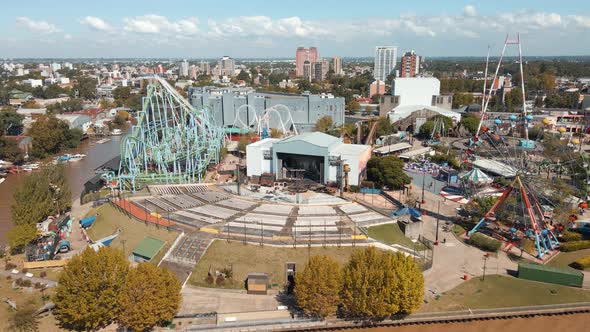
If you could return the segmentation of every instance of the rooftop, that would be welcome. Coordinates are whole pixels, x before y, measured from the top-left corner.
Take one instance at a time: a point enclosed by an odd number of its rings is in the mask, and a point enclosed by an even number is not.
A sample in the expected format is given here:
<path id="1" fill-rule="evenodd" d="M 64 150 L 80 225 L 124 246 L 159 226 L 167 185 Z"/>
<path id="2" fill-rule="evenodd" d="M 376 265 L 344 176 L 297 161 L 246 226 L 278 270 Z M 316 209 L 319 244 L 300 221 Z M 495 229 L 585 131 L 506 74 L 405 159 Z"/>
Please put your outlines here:
<path id="1" fill-rule="evenodd" d="M 328 147 L 336 143 L 342 141 L 338 137 L 332 136 L 324 133 L 318 132 L 309 132 L 285 138 L 276 143 L 279 144 L 300 141 L 304 142 L 321 147 Z"/>

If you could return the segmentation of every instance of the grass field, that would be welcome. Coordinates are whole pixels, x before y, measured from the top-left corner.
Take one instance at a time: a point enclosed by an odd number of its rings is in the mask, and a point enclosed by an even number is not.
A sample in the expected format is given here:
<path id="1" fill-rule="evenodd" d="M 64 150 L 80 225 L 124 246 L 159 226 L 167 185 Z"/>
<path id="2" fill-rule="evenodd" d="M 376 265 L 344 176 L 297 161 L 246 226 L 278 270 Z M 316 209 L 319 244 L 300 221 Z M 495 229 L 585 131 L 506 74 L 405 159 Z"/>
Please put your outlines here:
<path id="1" fill-rule="evenodd" d="M 483 282 L 480 278 L 474 278 L 449 291 L 442 294 L 438 300 L 433 300 L 422 306 L 421 311 L 426 312 L 451 311 L 455 310 L 478 309 L 524 306 L 584 302 L 590 301 L 590 291 L 565 286 L 529 281 L 507 276 L 488 275 Z"/>
<path id="2" fill-rule="evenodd" d="M 411 239 L 407 238 L 402 231 L 398 223 L 394 223 L 390 224 L 385 224 L 371 227 L 367 228 L 369 237 L 388 245 L 395 244 L 401 245 L 410 249 L 414 248 L 414 242 L 411 241 Z M 420 243 L 416 243 L 417 247 Z"/>
<path id="3" fill-rule="evenodd" d="M 111 243 L 112 247 L 118 248 L 124 250 L 126 255 L 130 255 L 133 250 L 145 236 L 150 236 L 165 241 L 164 248 L 153 258 L 152 262 L 156 263 L 160 260 L 179 234 L 175 231 L 149 224 L 147 225 L 128 217 L 109 204 L 105 204 L 100 207 L 91 210 L 87 216 L 95 215 L 98 213 L 97 219 L 94 223 L 88 230 L 88 234 L 94 241 L 114 233 L 120 228 L 121 234 Z"/>
<path id="4" fill-rule="evenodd" d="M 36 308 L 43 306 L 42 299 L 42 295 L 39 290 L 33 289 L 29 294 L 29 291 L 25 289 L 13 289 L 12 284 L 13 280 L 8 280 L 3 277 L 0 281 L 0 299 L 2 299 L 0 303 L 0 331 L 9 331 L 10 319 L 14 313 L 13 309 L 6 304 L 3 299 L 8 298 L 11 300 L 16 302 L 17 307 L 22 306 L 30 302 Z M 65 331 L 57 327 L 55 319 L 52 315 L 48 315 L 39 319 L 39 330 L 51 332 L 58 331 Z M 51 290 L 45 291 L 46 296 L 51 294 Z"/>
<path id="5" fill-rule="evenodd" d="M 219 271 L 225 268 L 233 268 L 233 280 L 222 287 L 243 289 L 248 273 L 257 272 L 269 273 L 270 284 L 284 285 L 285 281 L 285 262 L 296 262 L 296 269 L 302 269 L 310 256 L 320 254 L 330 256 L 343 265 L 347 262 L 352 252 L 363 247 L 328 247 L 296 248 L 283 248 L 245 244 L 237 242 L 227 242 L 223 240 L 218 240 L 213 242 L 195 268 L 189 282 L 196 286 L 211 287 L 206 281 L 208 271 Z"/>
<path id="6" fill-rule="evenodd" d="M 590 255 L 590 249 L 584 249 L 580 250 L 571 252 L 561 252 L 547 263 L 548 266 L 573 269 L 568 265 L 573 262 L 583 257 Z M 590 270 L 590 269 L 586 269 L 586 271 Z"/>

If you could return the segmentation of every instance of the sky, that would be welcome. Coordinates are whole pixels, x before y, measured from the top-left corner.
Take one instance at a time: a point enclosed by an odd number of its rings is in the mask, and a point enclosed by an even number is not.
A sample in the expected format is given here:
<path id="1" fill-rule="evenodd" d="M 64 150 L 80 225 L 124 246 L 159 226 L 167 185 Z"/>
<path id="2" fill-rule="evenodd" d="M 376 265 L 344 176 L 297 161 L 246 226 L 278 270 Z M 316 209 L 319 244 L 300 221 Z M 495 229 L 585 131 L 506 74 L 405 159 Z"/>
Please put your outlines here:
<path id="1" fill-rule="evenodd" d="M 54 57 L 66 58 L 129 57 L 160 58 L 214 58 L 227 55 L 237 58 L 263 58 L 278 57 L 293 58 L 298 46 L 317 46 L 321 57 L 341 56 L 346 57 L 373 56 L 375 45 L 397 46 L 399 53 L 413 49 L 422 56 L 483 56 L 491 44 L 493 55 L 500 52 L 507 33 L 521 33 L 524 55 L 590 55 L 590 1 L 522 0 L 463 1 L 451 0 L 389 1 L 307 0 L 224 0 L 220 1 L 182 0 L 102 0 L 98 1 L 76 0 L 21 0 L 3 2 L 0 7 L 0 58 L 31 58 Z"/>

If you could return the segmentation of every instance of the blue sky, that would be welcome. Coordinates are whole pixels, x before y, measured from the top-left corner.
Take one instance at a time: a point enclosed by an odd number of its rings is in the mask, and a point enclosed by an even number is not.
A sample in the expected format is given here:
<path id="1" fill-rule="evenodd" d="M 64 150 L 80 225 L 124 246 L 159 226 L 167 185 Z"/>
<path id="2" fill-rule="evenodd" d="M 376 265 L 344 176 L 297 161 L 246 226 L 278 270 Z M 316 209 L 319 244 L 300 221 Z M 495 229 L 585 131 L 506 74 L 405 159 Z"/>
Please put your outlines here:
<path id="1" fill-rule="evenodd" d="M 506 33 L 522 33 L 524 55 L 590 55 L 590 1 L 506 0 L 486 1 L 438 1 L 432 0 L 410 1 L 358 1 L 308 0 L 290 1 L 234 0 L 211 1 L 163 0 L 39 1 L 20 0 L 3 3 L 0 13 L 0 58 L 11 57 L 176 57 L 197 58 L 227 55 L 235 57 L 293 57 L 297 46 L 317 46 L 321 56 L 372 56 L 375 45 L 397 45 L 401 51 L 413 49 L 426 56 L 439 56 L 484 55 L 488 44 L 498 53 Z"/>

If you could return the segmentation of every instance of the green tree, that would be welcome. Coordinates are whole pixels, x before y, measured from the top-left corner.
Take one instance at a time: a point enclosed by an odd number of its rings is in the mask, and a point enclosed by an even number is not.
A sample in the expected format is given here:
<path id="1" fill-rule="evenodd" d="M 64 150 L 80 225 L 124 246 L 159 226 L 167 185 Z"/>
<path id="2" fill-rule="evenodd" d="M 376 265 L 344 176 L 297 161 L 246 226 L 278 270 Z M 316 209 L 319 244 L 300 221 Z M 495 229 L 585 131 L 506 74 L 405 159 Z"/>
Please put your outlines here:
<path id="1" fill-rule="evenodd" d="M 118 87 L 112 91 L 112 97 L 116 100 L 124 101 L 124 100 L 128 99 L 131 95 L 131 87 Z"/>
<path id="2" fill-rule="evenodd" d="M 391 189 L 400 189 L 411 182 L 411 178 L 403 172 L 403 161 L 397 157 L 393 156 L 384 156 L 386 157 L 373 156 L 369 161 L 367 165 L 367 179 L 375 183 L 377 187 L 381 188 L 385 186 Z"/>
<path id="3" fill-rule="evenodd" d="M 379 94 L 376 94 L 371 97 L 373 105 L 374 104 L 379 104 L 381 96 L 383 95 Z"/>
<path id="4" fill-rule="evenodd" d="M 508 111 L 513 111 L 515 107 L 522 107 L 522 92 L 519 88 L 515 88 L 505 95 L 505 105 Z"/>
<path id="5" fill-rule="evenodd" d="M 46 115 L 38 118 L 32 125 L 29 131 L 29 135 L 33 141 L 33 145 L 32 154 L 36 157 L 40 158 L 57 153 L 64 148 L 72 148 L 77 146 L 80 142 L 82 138 L 82 132 L 78 129 L 70 129 L 67 122 L 59 120 L 53 115 Z"/>
<path id="6" fill-rule="evenodd" d="M 35 224 L 17 224 L 10 229 L 7 234 L 8 244 L 10 245 L 12 253 L 18 252 L 22 252 L 25 246 L 32 241 L 37 238 L 37 229 Z"/>
<path id="7" fill-rule="evenodd" d="M 468 105 L 473 104 L 474 100 L 473 94 L 469 93 L 455 93 L 453 96 L 453 100 L 452 107 L 456 109 L 457 108 Z"/>
<path id="8" fill-rule="evenodd" d="M 464 128 L 470 132 L 471 134 L 475 135 L 480 122 L 479 118 L 476 117 L 472 115 L 465 115 L 461 118 L 460 122 L 460 126 Z"/>
<path id="9" fill-rule="evenodd" d="M 241 70 L 239 74 L 237 75 L 237 79 L 239 80 L 250 81 L 250 76 L 246 71 L 242 70 Z"/>
<path id="10" fill-rule="evenodd" d="M 299 307 L 308 315 L 323 318 L 335 314 L 340 302 L 339 293 L 341 286 L 341 279 L 340 268 L 337 262 L 329 256 L 321 255 L 315 255 L 310 258 L 301 272 L 297 273 L 295 280 L 295 296 Z"/>
<path id="11" fill-rule="evenodd" d="M 78 92 L 78 97 L 84 99 L 94 99 L 96 94 L 96 87 L 97 83 L 96 80 L 90 77 L 78 77 L 77 79 L 77 83 L 75 88 Z"/>
<path id="12" fill-rule="evenodd" d="M 284 135 L 282 131 L 276 128 L 272 128 L 270 133 L 270 137 L 273 138 L 280 138 Z"/>
<path id="13" fill-rule="evenodd" d="M 427 121 L 420 127 L 419 134 L 423 137 L 431 138 L 430 137 L 434 129 L 436 120 L 438 119 L 442 119 L 445 128 L 444 129 L 445 131 L 453 127 L 452 119 L 446 116 L 440 115 L 436 115 L 431 118 Z"/>
<path id="14" fill-rule="evenodd" d="M 160 268 L 150 263 L 142 263 L 135 268 L 130 270 L 127 276 L 125 284 L 121 290 L 119 298 L 119 305 L 121 309 L 118 320 L 122 326 L 135 331 L 142 331 L 150 329 L 155 326 L 172 319 L 178 310 L 181 299 L 181 284 L 173 273 L 166 269 Z"/>
<path id="15" fill-rule="evenodd" d="M 129 270 L 129 264 L 122 251 L 108 247 L 104 247 L 97 251 L 88 248 L 71 259 L 61 273 L 53 300 L 56 306 L 53 312 L 58 321 L 66 328 L 76 330 L 96 330 L 104 327 L 115 321 L 120 315 L 121 309 L 119 298 Z"/>
<path id="16" fill-rule="evenodd" d="M 13 140 L 5 138 L 0 136 L 0 159 L 7 160 L 16 164 L 21 164 L 24 160 L 24 155 L 23 151 L 19 148 L 17 143 Z"/>
<path id="17" fill-rule="evenodd" d="M 5 107 L 0 109 L 0 136 L 5 135 L 18 135 L 22 133 L 23 126 L 22 121 L 24 120 L 24 116 L 17 113 L 15 109 L 11 107 Z"/>
<path id="18" fill-rule="evenodd" d="M 377 137 L 389 135 L 395 132 L 395 127 L 391 122 L 388 117 L 380 117 L 378 121 L 377 127 L 376 130 L 376 135 Z"/>
<path id="19" fill-rule="evenodd" d="M 22 306 L 18 306 L 17 309 L 11 317 L 9 327 L 11 331 L 24 332 L 34 332 L 39 331 L 36 310 L 33 303 L 29 302 Z"/>
<path id="20" fill-rule="evenodd" d="M 412 257 L 407 256 L 399 252 L 394 253 L 388 252 L 384 254 L 395 274 L 395 285 L 393 294 L 394 300 L 398 307 L 398 313 L 409 314 L 419 309 L 424 297 L 424 278 L 421 270 Z"/>

